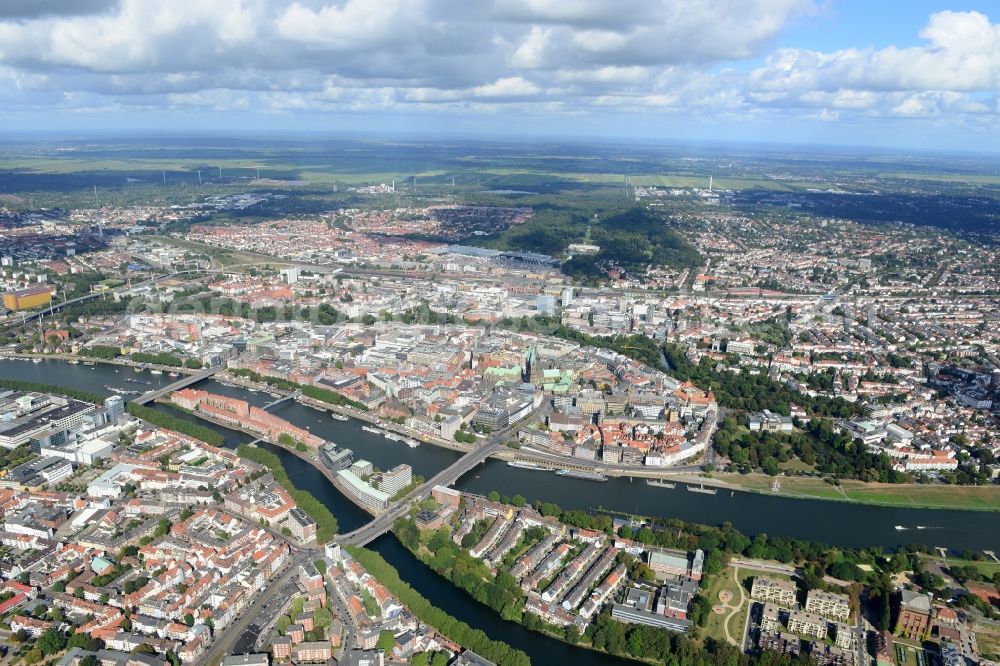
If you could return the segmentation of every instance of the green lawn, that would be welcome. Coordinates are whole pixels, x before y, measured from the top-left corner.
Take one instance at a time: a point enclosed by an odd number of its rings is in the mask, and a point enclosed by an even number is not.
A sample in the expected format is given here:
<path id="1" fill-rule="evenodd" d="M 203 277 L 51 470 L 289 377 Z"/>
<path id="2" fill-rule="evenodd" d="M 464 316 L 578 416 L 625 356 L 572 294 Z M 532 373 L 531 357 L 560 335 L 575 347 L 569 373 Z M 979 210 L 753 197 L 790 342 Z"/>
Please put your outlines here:
<path id="1" fill-rule="evenodd" d="M 779 494 L 784 496 L 849 501 L 870 504 L 918 508 L 946 508 L 1000 511 L 1000 485 L 982 486 L 958 486 L 935 484 L 891 484 L 869 483 L 851 480 L 842 480 L 840 485 L 836 486 L 816 477 L 778 477 L 781 487 Z M 771 494 L 771 485 L 775 479 L 765 475 L 720 475 L 718 480 L 748 490 Z"/>
<path id="2" fill-rule="evenodd" d="M 728 567 L 718 573 L 710 577 L 704 585 L 703 594 L 713 606 L 722 604 L 719 600 L 719 592 L 723 590 L 729 590 L 733 596 L 733 603 L 738 602 L 740 596 L 736 584 L 733 579 L 732 568 Z M 710 613 L 704 631 L 704 635 L 720 641 L 725 641 L 724 623 L 729 610 L 725 610 L 722 614 Z"/>
<path id="3" fill-rule="evenodd" d="M 949 557 L 947 562 L 950 567 L 964 567 L 969 566 L 974 567 L 987 578 L 991 578 L 995 573 L 1000 572 L 1000 564 L 991 559 L 978 561 L 954 558 Z M 940 557 L 929 555 L 921 555 L 921 559 L 927 561 L 940 562 Z"/>
<path id="4" fill-rule="evenodd" d="M 976 637 L 981 656 L 990 656 L 995 662 L 1000 656 L 1000 629 L 995 629 L 979 626 L 976 632 Z"/>
<path id="5" fill-rule="evenodd" d="M 730 606 L 738 604 L 740 600 L 740 591 L 742 586 L 744 603 L 738 612 L 729 618 L 732 608 L 726 608 L 722 614 L 710 613 L 702 635 L 722 641 L 726 641 L 725 626 L 728 617 L 730 637 L 740 642 L 751 602 L 749 590 L 752 577 L 762 576 L 785 580 L 790 580 L 790 575 L 776 574 L 742 567 L 737 570 L 738 585 L 733 576 L 733 567 L 730 566 L 703 582 L 703 593 L 712 606 L 722 605 L 718 594 L 723 590 L 728 590 L 732 595 Z"/>

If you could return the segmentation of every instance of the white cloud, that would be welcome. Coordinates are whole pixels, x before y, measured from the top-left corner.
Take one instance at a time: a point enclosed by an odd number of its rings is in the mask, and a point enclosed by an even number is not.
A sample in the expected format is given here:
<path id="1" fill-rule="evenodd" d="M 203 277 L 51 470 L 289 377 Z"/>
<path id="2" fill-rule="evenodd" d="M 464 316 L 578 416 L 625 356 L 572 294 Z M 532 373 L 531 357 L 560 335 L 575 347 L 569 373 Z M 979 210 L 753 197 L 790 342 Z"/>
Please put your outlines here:
<path id="1" fill-rule="evenodd" d="M 399 36 L 401 24 L 408 24 L 414 19 L 413 12 L 418 8 L 415 3 L 404 0 L 381 0 L 374 2 L 363 0 L 348 0 L 341 5 L 331 4 L 316 10 L 295 2 L 276 18 L 277 35 L 291 42 L 300 42 L 340 50 L 347 50 L 365 47 Z"/>
<path id="2" fill-rule="evenodd" d="M 805 86 L 822 90 L 851 89 L 879 91 L 945 90 L 962 91 L 997 90 L 1000 86 L 1000 24 L 992 24 L 987 16 L 977 12 L 948 12 L 933 13 L 919 35 L 927 41 L 925 45 L 907 48 L 888 47 L 880 49 L 845 49 L 829 53 L 797 49 L 780 49 L 768 58 L 766 64 L 752 73 L 751 82 L 762 89 L 799 89 Z"/>
<path id="3" fill-rule="evenodd" d="M 534 84 L 519 76 L 500 78 L 492 83 L 475 87 L 472 93 L 477 97 L 502 98 L 522 97 L 534 95 L 539 92 L 539 88 Z"/>
<path id="4" fill-rule="evenodd" d="M 549 45 L 550 37 L 552 33 L 551 29 L 543 28 L 535 24 L 527 36 L 516 48 L 510 60 L 510 64 L 515 68 L 534 69 L 540 67 L 543 62 L 544 54 Z"/>
<path id="5" fill-rule="evenodd" d="M 939 12 L 929 16 L 917 46 L 818 51 L 775 47 L 783 30 L 796 18 L 816 11 L 812 0 L 296 0 L 79 0 L 41 0 L 33 11 L 24 0 L 0 5 L 0 109 L 202 109 L 210 113 L 228 106 L 280 113 L 374 109 L 497 113 L 499 109 L 546 114 L 674 114 L 692 117 L 769 115 L 831 121 L 880 116 L 902 118 L 978 118 L 981 124 L 995 123 L 1000 111 L 1000 26 L 978 12 Z M 749 58 L 760 64 L 747 70 Z"/>

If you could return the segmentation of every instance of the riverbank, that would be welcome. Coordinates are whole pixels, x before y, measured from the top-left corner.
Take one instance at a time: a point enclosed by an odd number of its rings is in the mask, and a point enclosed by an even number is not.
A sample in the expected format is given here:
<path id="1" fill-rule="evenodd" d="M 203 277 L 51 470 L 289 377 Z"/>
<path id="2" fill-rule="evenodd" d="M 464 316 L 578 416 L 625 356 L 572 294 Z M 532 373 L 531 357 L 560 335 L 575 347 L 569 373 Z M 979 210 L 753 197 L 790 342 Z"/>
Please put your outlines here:
<path id="1" fill-rule="evenodd" d="M 277 455 L 263 449 L 246 444 L 242 444 L 237 449 L 237 453 L 240 457 L 257 463 L 269 470 L 272 475 L 285 489 L 294 500 L 297 506 L 316 522 L 316 543 L 323 544 L 330 541 L 338 532 L 339 524 L 336 518 L 329 509 L 307 490 L 298 487 L 292 481 Z"/>
<path id="2" fill-rule="evenodd" d="M 457 481 L 456 489 L 485 495 L 496 488 L 511 496 L 535 497 L 573 510 L 592 511 L 600 507 L 625 515 L 648 515 L 713 525 L 729 523 L 749 536 L 763 533 L 824 542 L 836 547 L 859 547 L 879 545 L 890 551 L 909 544 L 942 545 L 953 551 L 997 549 L 993 512 L 944 509 L 932 512 L 901 506 L 872 506 L 856 502 L 820 500 L 769 491 L 770 477 L 765 478 L 764 492 L 727 492 L 720 490 L 715 495 L 687 492 L 684 484 L 700 483 L 696 474 L 678 474 L 676 489 L 649 486 L 641 479 L 610 477 L 601 483 L 509 466 L 494 458 Z M 361 429 L 366 420 L 330 418 L 312 407 L 290 401 L 275 409 L 277 414 L 327 440 L 349 448 L 384 469 L 406 462 L 427 479 L 454 462 L 460 453 L 435 446 L 412 449 Z M 52 359 L 36 363 L 0 360 L 0 376 L 109 395 L 101 387 L 119 377 L 111 366 L 86 367 Z M 287 450 L 260 444 L 279 455 L 298 486 L 307 488 L 334 510 L 343 531 L 348 532 L 370 522 L 371 516 L 342 495 L 316 467 Z M 208 391 L 249 401 L 261 407 L 271 399 L 265 394 L 252 394 L 210 378 L 196 386 Z M 214 426 L 195 415 L 160 406 L 156 408 L 218 430 L 233 450 L 245 437 L 231 429 Z M 142 372 L 134 376 L 151 382 L 153 389 L 170 383 L 170 378 Z M 936 526 L 936 531 L 894 529 L 898 526 Z M 525 452 L 502 448 L 503 456 Z"/>
<path id="3" fill-rule="evenodd" d="M 842 478 L 838 486 L 816 477 L 774 477 L 758 474 L 745 475 L 716 473 L 712 476 L 672 475 L 670 480 L 691 483 L 696 481 L 720 489 L 799 499 L 815 499 L 876 506 L 919 509 L 943 509 L 989 511 L 1000 511 L 1000 485 L 980 486 L 965 486 L 938 484 L 894 484 L 870 483 Z M 776 480 L 781 485 L 777 493 L 771 488 Z"/>
<path id="4" fill-rule="evenodd" d="M 293 455 L 314 468 L 347 499 L 375 518 L 378 514 L 364 504 L 344 487 L 343 483 L 316 457 L 314 450 L 300 451 L 294 447 L 290 447 L 269 439 L 260 433 L 214 417 L 199 411 L 186 410 L 165 398 L 159 400 L 158 403 L 180 411 L 223 428 L 242 433 L 253 438 L 253 441 L 260 441 Z"/>
<path id="5" fill-rule="evenodd" d="M 305 395 L 299 395 L 295 400 L 301 404 L 334 414 L 345 416 L 375 425 L 384 430 L 391 431 L 409 438 L 413 438 L 423 442 L 463 453 L 470 451 L 473 447 L 458 442 L 446 440 L 436 436 L 414 430 L 398 423 L 383 420 L 373 413 L 343 405 L 337 405 L 319 400 Z M 233 374 L 227 371 L 223 371 L 216 376 L 216 381 L 237 386 L 251 390 L 268 392 L 286 397 L 293 394 L 293 392 L 275 387 L 266 383 L 256 382 L 248 378 Z"/>
<path id="6" fill-rule="evenodd" d="M 151 363 L 142 363 L 130 360 L 126 356 L 113 359 L 107 359 L 62 353 L 48 353 L 18 352 L 13 354 L 5 353 L 0 354 L 0 359 L 11 360 L 31 361 L 35 359 L 63 361 L 69 363 L 76 363 L 84 365 L 97 365 L 124 366 L 146 370 L 154 370 L 189 375 L 199 372 L 204 368 L 194 369 L 182 366 L 173 366 Z"/>
<path id="7" fill-rule="evenodd" d="M 490 639 L 482 629 L 475 628 L 432 605 L 428 600 L 401 578 L 397 570 L 378 553 L 364 548 L 348 547 L 350 554 L 410 610 L 417 617 L 433 627 L 452 640 L 501 666 L 526 666 L 531 663 L 527 654 L 504 642 Z"/>
<path id="8" fill-rule="evenodd" d="M 745 492 L 798 499 L 811 499 L 900 508 L 1000 511 L 1000 485 L 984 486 L 958 486 L 939 484 L 891 484 L 869 483 L 853 480 L 842 480 L 838 486 L 816 477 L 774 477 L 758 474 L 747 475 L 715 473 L 711 476 L 700 474 L 688 467 L 681 473 L 677 469 L 649 467 L 616 467 L 608 465 L 594 465 L 576 458 L 561 458 L 528 449 L 513 449 L 504 447 L 491 456 L 499 460 L 531 462 L 552 470 L 565 469 L 602 473 L 607 476 L 705 485 L 734 492 Z M 393 422 L 384 421 L 371 413 L 319 401 L 307 396 L 298 396 L 297 402 L 320 410 L 353 418 L 408 437 L 418 437 L 425 443 L 463 453 L 469 452 L 471 446 L 420 433 Z M 287 396 L 292 393 L 223 372 L 215 379 L 249 389 Z M 771 489 L 775 480 L 780 481 L 781 487 L 777 493 Z"/>

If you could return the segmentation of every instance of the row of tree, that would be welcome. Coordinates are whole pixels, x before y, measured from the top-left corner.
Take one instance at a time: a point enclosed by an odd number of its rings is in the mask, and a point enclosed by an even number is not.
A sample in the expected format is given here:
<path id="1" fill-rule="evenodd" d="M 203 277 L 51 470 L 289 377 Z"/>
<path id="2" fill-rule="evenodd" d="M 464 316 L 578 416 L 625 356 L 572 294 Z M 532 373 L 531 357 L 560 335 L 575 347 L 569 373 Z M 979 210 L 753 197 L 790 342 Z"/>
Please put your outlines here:
<path id="1" fill-rule="evenodd" d="M 202 441 L 212 446 L 221 447 L 225 441 L 223 435 L 207 427 L 161 411 L 132 402 L 128 402 L 126 406 L 128 413 L 136 418 L 144 420 L 161 427 L 181 433 Z"/>
<path id="2" fill-rule="evenodd" d="M 339 528 L 337 520 L 327 507 L 308 491 L 296 487 L 288 475 L 278 456 L 261 448 L 241 444 L 237 450 L 237 454 L 241 457 L 263 465 L 294 499 L 299 508 L 309 515 L 317 524 L 316 538 L 319 543 L 324 543 L 330 540 L 337 532 Z"/>
<path id="3" fill-rule="evenodd" d="M 491 639 L 480 629 L 474 628 L 433 605 L 424 597 L 407 583 L 401 579 L 397 571 L 377 553 L 366 549 L 349 546 L 348 551 L 365 569 L 378 580 L 410 610 L 417 618 L 433 627 L 449 639 L 501 666 L 529 666 L 531 662 L 527 654 L 505 643 Z"/>
<path id="4" fill-rule="evenodd" d="M 92 392 L 49 384 L 16 379 L 0 378 L 0 387 L 11 390 L 20 391 L 44 393 L 48 393 L 70 397 L 81 401 L 99 405 L 104 403 L 104 396 Z"/>
<path id="5" fill-rule="evenodd" d="M 348 406 L 363 411 L 367 411 L 367 407 L 360 403 L 332 390 L 309 384 L 300 384 L 284 378 L 268 375 L 264 375 L 248 369 L 234 369 L 230 371 L 233 375 L 243 377 L 255 382 L 265 384 L 280 390 L 292 391 L 299 390 L 303 395 L 328 404 L 340 406 Z"/>

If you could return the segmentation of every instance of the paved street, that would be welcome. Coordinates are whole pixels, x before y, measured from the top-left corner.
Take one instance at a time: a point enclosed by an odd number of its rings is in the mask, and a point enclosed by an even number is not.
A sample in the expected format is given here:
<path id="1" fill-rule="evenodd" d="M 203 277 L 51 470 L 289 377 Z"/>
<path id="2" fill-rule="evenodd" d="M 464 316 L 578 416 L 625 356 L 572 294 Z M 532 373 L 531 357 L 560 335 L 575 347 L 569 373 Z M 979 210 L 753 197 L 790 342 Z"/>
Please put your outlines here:
<path id="1" fill-rule="evenodd" d="M 243 636 L 255 619 L 268 616 L 264 614 L 271 611 L 276 613 L 277 609 L 271 606 L 272 599 L 278 603 L 277 593 L 290 581 L 296 573 L 299 565 L 308 559 L 308 555 L 303 552 L 290 559 L 286 567 L 257 597 L 253 604 L 244 610 L 233 623 L 218 633 L 209 648 L 202 656 L 198 663 L 204 666 L 213 666 L 221 662 L 223 658 L 232 652 L 239 639 Z"/>

